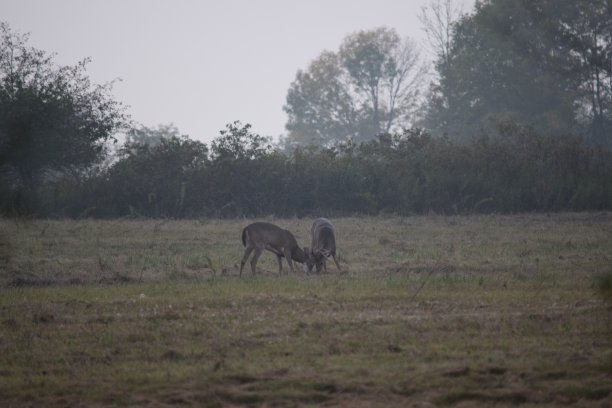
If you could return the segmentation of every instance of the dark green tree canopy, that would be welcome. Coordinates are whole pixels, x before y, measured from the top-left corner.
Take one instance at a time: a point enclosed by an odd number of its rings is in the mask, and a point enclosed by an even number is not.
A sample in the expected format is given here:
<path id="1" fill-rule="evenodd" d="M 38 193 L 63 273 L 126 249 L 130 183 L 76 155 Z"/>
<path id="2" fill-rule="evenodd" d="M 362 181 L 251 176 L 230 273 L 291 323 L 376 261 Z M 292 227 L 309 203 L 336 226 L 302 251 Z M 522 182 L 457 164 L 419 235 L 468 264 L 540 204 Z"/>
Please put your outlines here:
<path id="1" fill-rule="evenodd" d="M 133 141 L 126 143 L 119 158 L 105 173 L 104 190 L 108 189 L 108 194 L 102 194 L 92 206 L 102 213 L 111 209 L 142 215 L 160 217 L 174 217 L 181 216 L 184 208 L 185 198 L 193 189 L 192 176 L 205 169 L 208 163 L 208 149 L 206 145 L 183 136 L 176 136 L 177 128 L 170 126 L 160 126 L 149 134 L 146 127 L 138 128 L 141 142 Z M 152 144 L 145 141 L 157 140 Z"/>
<path id="2" fill-rule="evenodd" d="M 214 139 L 211 144 L 211 152 L 214 159 L 218 161 L 227 160 L 245 160 L 259 158 L 272 151 L 272 145 L 270 139 L 260 135 L 251 131 L 252 126 L 248 123 L 244 125 L 239 121 L 235 121 L 226 125 L 226 129 L 220 131 L 220 136 Z"/>
<path id="3" fill-rule="evenodd" d="M 42 180 L 52 175 L 56 177 L 60 174 L 78 174 L 104 157 L 105 142 L 113 138 L 114 133 L 126 125 L 127 116 L 121 103 L 114 100 L 110 94 L 112 84 L 98 85 L 92 83 L 85 73 L 87 59 L 73 66 L 56 66 L 51 55 L 27 45 L 28 36 L 14 33 L 6 23 L 0 23 L 0 172 L 14 185 L 32 189 Z"/>
<path id="4" fill-rule="evenodd" d="M 409 124 L 424 71 L 417 48 L 409 39 L 401 40 L 395 30 L 382 27 L 374 30 L 357 32 L 346 37 L 337 53 L 326 51 L 314 60 L 305 71 L 298 71 L 295 81 L 290 85 L 284 109 L 288 115 L 286 127 L 289 132 L 286 142 L 291 145 L 326 144 L 350 140 L 357 142 L 374 138 L 377 134 L 399 129 Z"/>
<path id="5" fill-rule="evenodd" d="M 448 134 L 453 138 L 465 140 L 494 130 L 497 123 L 509 120 L 530 125 L 545 133 L 587 133 L 598 143 L 610 133 L 612 94 L 612 66 L 611 51 L 612 3 L 608 0 L 489 0 L 477 2 L 474 13 L 463 17 L 454 26 L 454 34 L 449 55 L 439 59 L 437 65 L 439 80 L 429 97 L 424 126 L 439 134 Z"/>

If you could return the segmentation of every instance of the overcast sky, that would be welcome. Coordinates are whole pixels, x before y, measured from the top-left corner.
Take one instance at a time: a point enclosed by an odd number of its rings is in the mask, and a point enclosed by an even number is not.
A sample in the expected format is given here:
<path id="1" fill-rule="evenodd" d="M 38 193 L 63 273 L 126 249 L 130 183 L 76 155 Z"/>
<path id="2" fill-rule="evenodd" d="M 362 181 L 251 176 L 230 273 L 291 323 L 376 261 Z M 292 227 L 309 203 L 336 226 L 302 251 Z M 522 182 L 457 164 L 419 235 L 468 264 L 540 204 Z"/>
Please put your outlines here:
<path id="1" fill-rule="evenodd" d="M 55 61 L 62 65 L 72 65 L 86 57 L 93 58 L 86 72 L 95 83 L 104 83 L 121 77 L 113 92 L 115 98 L 128 106 L 133 120 L 146 126 L 174 123 L 181 133 L 205 142 L 212 140 L 227 123 L 237 120 L 252 124 L 254 132 L 276 138 L 285 132 L 286 115 L 282 109 L 289 86 L 299 69 L 303 69 L 324 50 L 337 51 L 346 34 L 383 26 L 396 29 L 402 37 L 408 36 L 424 46 L 424 37 L 418 17 L 421 6 L 429 0 L 163 0 L 0 0 L 0 20 L 8 22 L 14 32 L 30 33 L 29 45 L 57 54 Z M 467 11 L 473 7 L 474 0 L 463 0 L 464 7 Z"/>

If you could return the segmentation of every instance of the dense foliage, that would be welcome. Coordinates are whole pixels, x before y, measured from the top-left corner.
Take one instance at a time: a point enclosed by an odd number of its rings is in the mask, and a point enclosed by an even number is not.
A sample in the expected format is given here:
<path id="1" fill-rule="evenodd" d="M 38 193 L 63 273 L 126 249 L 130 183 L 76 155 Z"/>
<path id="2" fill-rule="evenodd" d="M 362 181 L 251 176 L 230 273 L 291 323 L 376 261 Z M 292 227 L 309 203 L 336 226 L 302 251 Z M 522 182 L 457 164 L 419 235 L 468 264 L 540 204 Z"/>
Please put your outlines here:
<path id="1" fill-rule="evenodd" d="M 40 216 L 101 217 L 143 216 L 158 217 L 203 217 L 337 215 L 393 213 L 397 214 L 503 212 L 578 210 L 612 210 L 612 152 L 585 144 L 581 139 L 569 136 L 539 134 L 532 128 L 506 123 L 498 129 L 500 137 L 483 137 L 471 143 L 456 143 L 447 138 L 435 138 L 418 129 L 380 136 L 377 140 L 358 144 L 345 144 L 330 148 L 299 148 L 289 157 L 269 147 L 269 140 L 251 132 L 249 126 L 234 122 L 208 147 L 202 143 L 173 135 L 152 146 L 135 144 L 125 149 L 120 160 L 83 183 L 58 183 L 39 192 L 44 199 L 33 214 Z M 3 214 L 13 214 L 11 204 L 4 196 L 1 203 Z"/>
<path id="2" fill-rule="evenodd" d="M 453 35 L 448 48 L 439 53 L 436 69 L 440 79 L 432 86 L 422 125 L 436 134 L 446 134 L 456 140 L 470 140 L 482 133 L 494 132 L 497 122 L 510 120 L 535 127 L 538 131 L 553 134 L 572 132 L 586 136 L 591 143 L 612 146 L 612 29 L 612 0 L 488 0 L 477 2 L 473 13 L 464 16 L 453 24 Z"/>
<path id="3" fill-rule="evenodd" d="M 39 211 L 39 207 L 47 203 L 36 203 L 39 190 L 51 182 L 70 178 L 74 181 L 82 179 L 92 166 L 101 162 L 106 156 L 107 141 L 112 140 L 115 132 L 126 125 L 127 119 L 123 106 L 108 94 L 112 84 L 98 85 L 92 84 L 85 72 L 87 59 L 73 66 L 55 66 L 53 56 L 27 45 L 28 37 L 13 32 L 7 24 L 0 22 L 0 190 L 4 203 L 10 202 L 11 207 L 18 212 Z"/>
<path id="4" fill-rule="evenodd" d="M 188 138 L 171 125 L 154 129 L 143 127 L 128 130 L 126 142 L 114 156 L 107 147 L 119 129 L 128 129 L 124 107 L 110 96 L 110 85 L 93 85 L 85 73 L 86 60 L 73 67 L 56 67 L 52 55 L 27 46 L 27 37 L 14 34 L 6 24 L 0 25 L 0 215 L 23 215 L 43 217 L 211 217 L 324 215 L 505 212 L 587 210 L 612 210 L 612 0 L 494 0 L 478 1 L 473 13 L 459 16 L 447 0 L 439 0 L 430 18 L 422 18 L 437 47 L 437 80 L 431 85 L 418 128 L 410 126 L 423 68 L 414 45 L 387 27 L 348 35 L 337 52 L 324 52 L 304 71 L 299 71 L 287 94 L 288 134 L 279 146 L 252 131 L 250 124 L 232 123 L 208 145 Z"/>

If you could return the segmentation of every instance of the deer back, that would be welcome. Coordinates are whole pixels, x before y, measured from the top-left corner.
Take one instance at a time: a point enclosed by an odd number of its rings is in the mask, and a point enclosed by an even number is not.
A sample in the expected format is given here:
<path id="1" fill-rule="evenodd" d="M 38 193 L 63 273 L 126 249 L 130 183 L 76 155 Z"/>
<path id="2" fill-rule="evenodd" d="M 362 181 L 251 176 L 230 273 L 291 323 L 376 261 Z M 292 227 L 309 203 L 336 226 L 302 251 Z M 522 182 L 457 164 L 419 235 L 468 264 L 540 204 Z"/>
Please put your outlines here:
<path id="1" fill-rule="evenodd" d="M 296 240 L 292 233 L 273 224 L 264 222 L 255 222 L 244 228 L 242 235 L 243 246 L 249 245 L 269 250 L 279 255 L 284 256 L 284 250 L 287 249 L 289 250 L 293 259 L 300 262 L 304 262 L 304 252 L 298 245 Z"/>
<path id="2" fill-rule="evenodd" d="M 335 233 L 333 225 L 327 218 L 318 218 L 313 224 L 311 229 L 312 239 L 311 245 L 313 254 L 317 255 L 323 252 L 328 252 L 328 254 L 332 254 L 336 252 Z"/>

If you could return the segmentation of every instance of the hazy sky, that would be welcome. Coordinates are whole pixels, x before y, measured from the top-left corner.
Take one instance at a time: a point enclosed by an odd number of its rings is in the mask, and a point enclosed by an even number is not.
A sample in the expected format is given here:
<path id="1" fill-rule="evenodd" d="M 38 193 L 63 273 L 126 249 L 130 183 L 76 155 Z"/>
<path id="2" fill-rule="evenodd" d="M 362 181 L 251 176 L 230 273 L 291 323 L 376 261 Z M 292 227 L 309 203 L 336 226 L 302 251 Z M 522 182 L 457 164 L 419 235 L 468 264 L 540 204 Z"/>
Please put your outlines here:
<path id="1" fill-rule="evenodd" d="M 55 61 L 63 65 L 72 65 L 86 57 L 93 58 L 86 72 L 95 83 L 104 83 L 121 77 L 113 92 L 115 98 L 127 105 L 133 120 L 146 126 L 174 123 L 181 133 L 188 134 L 191 138 L 209 142 L 230 122 L 236 120 L 253 124 L 253 131 L 262 135 L 277 137 L 285 132 L 286 115 L 282 109 L 289 86 L 299 69 L 303 69 L 324 50 L 336 51 L 346 35 L 353 32 L 383 26 L 395 28 L 402 37 L 408 36 L 424 46 L 424 37 L 418 17 L 421 8 L 428 0 L 215 0 L 0 0 L 0 20 L 8 23 L 15 32 L 30 33 L 30 45 L 57 54 Z M 473 0 L 464 0 L 465 9 L 472 9 Z"/>

